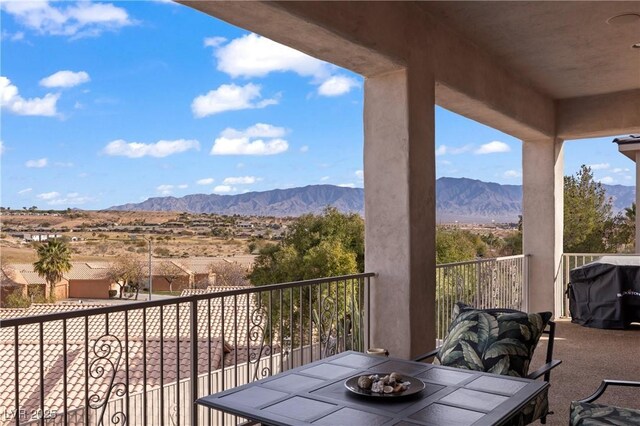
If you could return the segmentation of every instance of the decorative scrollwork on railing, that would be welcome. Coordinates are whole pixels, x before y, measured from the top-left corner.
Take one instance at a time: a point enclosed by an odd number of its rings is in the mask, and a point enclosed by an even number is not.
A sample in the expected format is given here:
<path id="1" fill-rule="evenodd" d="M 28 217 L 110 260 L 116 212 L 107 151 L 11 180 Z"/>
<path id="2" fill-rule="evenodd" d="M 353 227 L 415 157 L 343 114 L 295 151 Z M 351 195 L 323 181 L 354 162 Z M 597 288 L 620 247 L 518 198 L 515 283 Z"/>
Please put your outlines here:
<path id="1" fill-rule="evenodd" d="M 265 320 L 264 309 L 261 302 L 261 298 L 257 298 L 256 304 L 249 316 L 250 321 L 249 336 L 249 346 L 247 349 L 249 353 L 248 362 L 254 366 L 253 380 L 258 380 L 270 376 L 272 373 L 270 368 L 265 366 L 260 370 L 260 361 L 263 356 L 270 356 L 272 349 L 270 345 L 265 345 Z"/>
<path id="2" fill-rule="evenodd" d="M 320 325 L 320 340 L 323 353 L 325 357 L 337 354 L 337 339 L 334 335 L 335 328 L 334 324 L 336 305 L 335 300 L 328 295 L 324 295 L 321 300 Z"/>
<path id="3" fill-rule="evenodd" d="M 172 405 L 168 407 L 170 424 L 174 426 L 178 425 L 178 418 L 177 414 L 178 408 L 177 404 L 173 403 Z M 161 413 L 162 416 L 165 413 Z"/>
<path id="4" fill-rule="evenodd" d="M 108 404 L 112 397 L 122 398 L 127 395 L 126 383 L 116 381 L 116 376 L 122 359 L 123 351 L 123 347 L 121 341 L 115 336 L 109 334 L 105 334 L 95 341 L 93 345 L 92 352 L 95 357 L 89 364 L 89 374 L 90 378 L 94 379 L 97 390 L 88 396 L 89 408 L 100 412 L 98 424 L 101 426 L 105 425 L 105 416 Z M 112 414 L 109 419 L 111 424 L 120 425 L 127 425 L 127 417 L 125 413 L 119 411 Z"/>

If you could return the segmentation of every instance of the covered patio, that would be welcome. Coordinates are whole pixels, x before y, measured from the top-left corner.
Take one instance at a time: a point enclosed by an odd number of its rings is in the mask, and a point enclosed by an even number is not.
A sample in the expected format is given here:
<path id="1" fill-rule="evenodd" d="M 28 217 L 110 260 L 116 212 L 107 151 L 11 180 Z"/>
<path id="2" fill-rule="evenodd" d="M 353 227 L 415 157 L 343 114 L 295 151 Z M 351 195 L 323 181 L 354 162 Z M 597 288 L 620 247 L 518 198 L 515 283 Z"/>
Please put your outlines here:
<path id="1" fill-rule="evenodd" d="M 364 124 L 364 161 L 366 225 L 366 269 L 378 273 L 370 304 L 372 343 L 407 358 L 432 348 L 436 335 L 434 322 L 427 320 L 435 316 L 435 163 L 434 108 L 436 104 L 523 140 L 523 250 L 530 260 L 526 300 L 529 311 L 560 311 L 562 300 L 554 296 L 554 283 L 561 273 L 563 222 L 563 144 L 565 140 L 628 134 L 640 131 L 640 5 L 636 2 L 243 2 L 185 0 L 180 3 L 365 76 Z M 394 321 L 378 320 L 393 315 Z"/>

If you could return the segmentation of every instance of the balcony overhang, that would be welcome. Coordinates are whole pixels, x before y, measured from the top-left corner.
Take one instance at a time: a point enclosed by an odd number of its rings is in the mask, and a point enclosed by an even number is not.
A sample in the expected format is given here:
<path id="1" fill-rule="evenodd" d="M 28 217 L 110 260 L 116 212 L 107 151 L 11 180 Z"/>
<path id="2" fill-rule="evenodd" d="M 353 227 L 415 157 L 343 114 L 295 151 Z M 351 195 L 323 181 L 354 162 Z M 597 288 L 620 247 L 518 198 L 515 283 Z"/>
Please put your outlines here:
<path id="1" fill-rule="evenodd" d="M 555 136 L 567 139 L 613 135 L 640 131 L 640 50 L 630 47 L 639 41 L 640 3 L 633 1 L 581 2 L 547 2 L 525 1 L 488 2 L 454 1 L 430 2 L 357 2 L 205 1 L 183 0 L 181 3 L 319 58 L 369 77 L 408 67 L 419 57 L 427 57 L 435 79 L 442 89 L 437 91 L 436 103 L 522 139 L 531 139 Z M 623 14 L 624 19 L 610 19 Z"/>
<path id="2" fill-rule="evenodd" d="M 619 151 L 633 161 L 636 163 L 637 153 L 640 153 L 640 135 L 631 135 L 627 137 L 616 138 L 613 142 L 618 144 Z"/>

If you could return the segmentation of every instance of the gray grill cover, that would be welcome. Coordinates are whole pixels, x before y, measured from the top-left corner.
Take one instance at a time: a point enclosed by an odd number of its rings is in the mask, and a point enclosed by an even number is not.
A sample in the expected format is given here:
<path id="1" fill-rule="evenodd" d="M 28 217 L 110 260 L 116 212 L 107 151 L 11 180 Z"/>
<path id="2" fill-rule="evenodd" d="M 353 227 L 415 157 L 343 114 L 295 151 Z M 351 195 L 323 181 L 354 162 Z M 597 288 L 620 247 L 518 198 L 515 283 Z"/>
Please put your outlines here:
<path id="1" fill-rule="evenodd" d="M 568 292 L 572 322 L 589 327 L 623 329 L 633 322 L 640 322 L 640 256 L 603 256 L 597 260 L 574 269 L 570 271 L 570 281 Z"/>

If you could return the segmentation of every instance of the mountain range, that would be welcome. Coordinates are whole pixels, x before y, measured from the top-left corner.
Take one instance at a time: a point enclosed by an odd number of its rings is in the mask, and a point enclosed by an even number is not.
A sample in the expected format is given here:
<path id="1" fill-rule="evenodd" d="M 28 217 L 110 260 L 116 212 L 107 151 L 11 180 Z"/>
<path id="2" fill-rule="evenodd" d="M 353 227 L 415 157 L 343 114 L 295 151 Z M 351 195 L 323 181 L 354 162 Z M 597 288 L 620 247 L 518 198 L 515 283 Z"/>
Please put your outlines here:
<path id="1" fill-rule="evenodd" d="M 334 206 L 341 211 L 364 214 L 364 189 L 333 186 L 334 185 L 311 185 L 303 187 L 254 192 L 235 195 L 196 194 L 179 197 L 154 197 L 140 203 L 132 203 L 111 207 L 107 210 L 132 211 L 174 211 L 200 213 L 233 214 L 267 216 L 296 216 L 307 213 L 319 213 L 328 205 Z M 465 178 L 456 178 L 442 177 L 436 181 L 437 222 L 516 222 L 522 210 L 522 185 L 506 185 Z M 614 214 L 628 206 L 635 200 L 635 187 L 619 185 L 603 185 L 608 196 L 612 198 Z"/>

